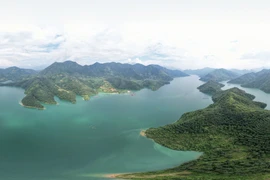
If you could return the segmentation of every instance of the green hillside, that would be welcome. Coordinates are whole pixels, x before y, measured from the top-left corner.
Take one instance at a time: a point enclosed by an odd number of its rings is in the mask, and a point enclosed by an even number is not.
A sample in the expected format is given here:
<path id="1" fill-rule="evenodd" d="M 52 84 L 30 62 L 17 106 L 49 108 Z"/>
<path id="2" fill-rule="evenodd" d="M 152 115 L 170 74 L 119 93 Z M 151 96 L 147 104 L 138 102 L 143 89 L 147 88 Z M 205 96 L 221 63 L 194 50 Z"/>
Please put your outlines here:
<path id="1" fill-rule="evenodd" d="M 198 87 L 198 89 L 201 90 L 199 91 L 204 93 L 207 94 L 212 95 L 222 90 L 220 89 L 225 86 L 224 85 L 220 83 L 210 80 L 211 81 L 209 81 L 206 83 Z"/>
<path id="2" fill-rule="evenodd" d="M 239 77 L 228 82 L 230 83 L 237 84 L 241 84 L 241 86 L 246 87 L 252 88 L 256 88 L 260 89 L 265 92 L 268 93 L 270 93 L 270 70 L 267 70 L 265 69 L 261 71 L 256 73 L 249 73 Z"/>
<path id="3" fill-rule="evenodd" d="M 254 96 L 246 93 L 238 88 L 233 88 L 228 90 L 216 93 L 213 97 L 214 103 L 204 109 L 186 113 L 176 122 L 172 124 L 157 128 L 151 128 L 146 131 L 146 136 L 152 139 L 156 142 L 171 149 L 203 152 L 203 155 L 198 159 L 168 170 L 144 173 L 120 175 L 119 177 L 125 178 L 142 179 L 181 179 L 185 180 L 189 179 L 204 180 L 218 179 L 239 180 L 265 180 L 270 178 L 270 111 L 264 109 L 267 104 L 253 101 Z"/>
<path id="4" fill-rule="evenodd" d="M 239 76 L 237 73 L 224 69 L 217 69 L 213 71 L 212 71 L 199 79 L 206 82 L 211 80 L 214 81 L 218 82 L 228 80 L 233 79 Z"/>
<path id="5" fill-rule="evenodd" d="M 10 81 L 19 81 L 24 79 L 27 78 L 31 77 L 33 75 L 37 74 L 37 72 L 33 70 L 29 69 L 23 69 L 16 67 L 9 67 L 11 68 L 1 69 L 0 70 L 0 84 L 1 82 Z"/>
<path id="6" fill-rule="evenodd" d="M 170 70 L 160 66 L 154 65 L 145 66 L 140 64 L 130 65 L 131 64 L 111 63 L 105 63 L 103 64 L 97 63 L 87 66 L 83 66 L 71 61 L 67 61 L 62 63 L 54 63 L 36 75 L 34 76 L 30 76 L 19 81 L 9 83 L 3 85 L 15 86 L 24 88 L 26 96 L 22 100 L 22 104 L 26 106 L 40 109 L 44 109 L 42 103 L 49 104 L 55 104 L 57 103 L 54 98 L 56 96 L 63 100 L 68 101 L 72 103 L 76 103 L 76 95 L 82 96 L 85 100 L 89 100 L 91 96 L 95 95 L 99 92 L 114 93 L 119 93 L 124 92 L 127 90 L 139 90 L 144 88 L 148 88 L 152 90 L 156 90 L 162 86 L 169 83 L 173 78 L 187 76 L 187 74 L 177 70 Z"/>

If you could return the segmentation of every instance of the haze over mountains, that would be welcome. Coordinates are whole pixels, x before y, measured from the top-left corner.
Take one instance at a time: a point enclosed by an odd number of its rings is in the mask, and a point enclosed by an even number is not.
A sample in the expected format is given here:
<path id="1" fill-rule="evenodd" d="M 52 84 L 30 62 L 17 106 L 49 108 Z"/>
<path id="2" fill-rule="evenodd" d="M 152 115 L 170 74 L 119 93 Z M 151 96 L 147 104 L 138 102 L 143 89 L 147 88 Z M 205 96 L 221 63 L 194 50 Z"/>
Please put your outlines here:
<path id="1" fill-rule="evenodd" d="M 225 69 L 217 69 L 215 70 L 214 70 L 204 76 L 200 78 L 200 80 L 205 81 L 205 82 L 210 80 L 218 82 L 228 80 L 233 79 L 239 76 L 240 75 L 236 73 Z"/>
<path id="2" fill-rule="evenodd" d="M 256 88 L 260 89 L 265 92 L 268 93 L 270 93 L 270 70 L 265 69 L 261 71 L 256 73 L 249 73 L 241 76 L 237 78 L 230 81 L 228 82 L 230 83 L 241 84 L 241 86 L 246 87 L 252 88 Z"/>

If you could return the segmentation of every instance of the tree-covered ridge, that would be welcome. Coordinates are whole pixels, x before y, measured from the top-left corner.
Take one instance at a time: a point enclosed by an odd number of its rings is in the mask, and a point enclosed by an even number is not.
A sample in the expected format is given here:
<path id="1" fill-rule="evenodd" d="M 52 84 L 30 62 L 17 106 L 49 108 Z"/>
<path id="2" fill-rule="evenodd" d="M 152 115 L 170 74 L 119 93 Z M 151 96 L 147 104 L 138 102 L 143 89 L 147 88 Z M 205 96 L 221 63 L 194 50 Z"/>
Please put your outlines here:
<path id="1" fill-rule="evenodd" d="M 29 77 L 35 74 L 37 74 L 37 72 L 33 70 L 29 69 L 23 69 L 16 67 L 9 67 L 11 68 L 1 69 L 0 70 L 0 84 L 1 82 L 10 81 L 8 80 L 13 81 L 19 81 Z"/>
<path id="2" fill-rule="evenodd" d="M 241 86 L 246 87 L 252 88 L 256 88 L 260 89 L 265 92 L 268 93 L 270 93 L 270 70 L 267 70 L 265 69 L 261 71 L 256 73 L 249 73 L 239 77 L 228 82 L 230 83 L 237 84 L 241 84 Z"/>
<path id="3" fill-rule="evenodd" d="M 114 77 L 123 78 L 127 79 L 142 80 L 146 79 L 159 80 L 169 81 L 176 77 L 183 77 L 188 75 L 178 70 L 170 70 L 166 68 L 156 65 L 151 65 L 145 66 L 141 64 L 133 64 L 135 65 L 117 63 L 113 62 L 109 63 L 96 63 L 92 65 L 88 65 L 82 66 L 75 62 L 69 61 L 61 63 L 56 62 L 51 65 L 42 71 L 40 74 L 48 76 L 55 75 L 61 73 L 65 73 L 71 75 L 77 75 L 91 77 L 107 77 L 105 78 Z"/>
<path id="4" fill-rule="evenodd" d="M 207 94 L 212 95 L 222 90 L 220 89 L 225 86 L 224 85 L 220 83 L 210 80 L 211 81 L 209 81 L 206 83 L 198 87 L 198 89 L 202 92 Z"/>
<path id="5" fill-rule="evenodd" d="M 270 111 L 264 109 L 267 104 L 253 101 L 254 96 L 246 93 L 238 88 L 234 88 L 216 93 L 213 97 L 213 104 L 204 109 L 186 113 L 176 122 L 172 124 L 157 128 L 151 128 L 146 131 L 146 136 L 152 139 L 156 142 L 171 149 L 179 150 L 198 151 L 204 153 L 199 159 L 184 164 L 172 169 L 162 171 L 119 176 L 125 178 L 146 179 L 150 178 L 155 179 L 196 179 L 200 180 L 217 179 L 239 179 L 243 180 L 254 179 L 259 180 L 269 179 L 270 175 Z"/>
<path id="6" fill-rule="evenodd" d="M 91 95 L 97 94 L 98 90 L 105 92 L 112 92 L 113 87 L 101 88 L 105 83 L 105 81 L 101 79 L 94 79 L 96 78 L 88 79 L 81 79 L 61 74 L 53 77 L 37 77 L 17 83 L 12 84 L 15 86 L 24 87 L 26 96 L 22 100 L 22 104 L 28 107 L 35 107 L 41 109 L 45 108 L 41 103 L 51 104 L 55 104 L 57 103 L 54 98 L 56 96 L 63 100 L 68 101 L 72 103 L 76 103 L 76 95 L 82 96 L 85 100 L 89 99 Z"/>
<path id="7" fill-rule="evenodd" d="M 239 76 L 240 75 L 236 73 L 225 69 L 217 69 L 213 71 L 212 71 L 199 79 L 206 82 L 211 80 L 213 81 L 220 82 L 222 81 L 229 80 L 230 80 L 235 78 Z"/>
<path id="8" fill-rule="evenodd" d="M 130 65 L 131 64 L 109 63 L 102 64 L 98 63 L 87 66 L 83 66 L 71 61 L 67 61 L 62 63 L 54 63 L 36 75 L 24 79 L 20 81 L 10 83 L 5 85 L 21 87 L 25 89 L 26 96 L 22 99 L 22 104 L 28 107 L 43 109 L 44 107 L 41 103 L 53 104 L 57 103 L 54 98 L 56 96 L 63 100 L 70 101 L 68 102 L 76 103 L 76 95 L 82 96 L 85 100 L 89 100 L 91 95 L 92 96 L 99 92 L 118 93 L 124 92 L 126 90 L 139 90 L 143 88 L 147 88 L 155 90 L 166 84 L 169 84 L 174 77 L 188 76 L 184 73 L 177 70 L 170 70 L 160 66 L 154 65 L 145 66 L 140 64 Z"/>

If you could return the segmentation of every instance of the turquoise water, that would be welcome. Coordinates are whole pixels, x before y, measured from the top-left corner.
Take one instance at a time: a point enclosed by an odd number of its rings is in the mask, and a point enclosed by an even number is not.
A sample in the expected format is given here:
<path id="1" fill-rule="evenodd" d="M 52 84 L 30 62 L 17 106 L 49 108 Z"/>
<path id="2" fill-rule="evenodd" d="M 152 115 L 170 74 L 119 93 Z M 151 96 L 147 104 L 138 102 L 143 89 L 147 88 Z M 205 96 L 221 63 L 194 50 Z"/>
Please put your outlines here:
<path id="1" fill-rule="evenodd" d="M 197 152 L 190 152 L 174 151 L 161 146 L 146 138 L 139 135 L 140 130 L 160 126 L 174 122 L 185 112 L 203 108 L 212 103 L 211 98 L 199 92 L 196 88 L 203 83 L 197 76 L 190 76 L 173 80 L 170 85 L 166 85 L 156 91 L 144 89 L 135 93 L 135 97 L 128 94 L 113 94 L 115 95 L 102 94 L 92 97 L 90 101 L 83 101 L 81 97 L 77 97 L 77 104 L 73 104 L 56 99 L 60 105 L 46 105 L 45 111 L 25 108 L 18 104 L 24 95 L 24 90 L 18 88 L 4 87 L 0 87 L 0 180 L 86 180 L 98 179 L 102 174 L 147 171 L 163 169 L 169 168 L 194 159 L 201 154 Z"/>

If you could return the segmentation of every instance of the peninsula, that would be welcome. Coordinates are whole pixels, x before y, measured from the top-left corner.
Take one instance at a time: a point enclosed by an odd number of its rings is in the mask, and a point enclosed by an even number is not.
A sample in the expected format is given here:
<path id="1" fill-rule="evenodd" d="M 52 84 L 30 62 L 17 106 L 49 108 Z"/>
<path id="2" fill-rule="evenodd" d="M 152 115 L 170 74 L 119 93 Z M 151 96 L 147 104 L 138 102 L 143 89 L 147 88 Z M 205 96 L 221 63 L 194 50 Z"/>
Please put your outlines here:
<path id="1" fill-rule="evenodd" d="M 152 172 L 119 175 L 118 178 L 133 179 L 185 179 L 211 180 L 217 179 L 240 180 L 265 180 L 270 178 L 270 111 L 264 110 L 266 104 L 252 100 L 256 97 L 237 88 L 232 88 L 227 90 L 214 93 L 212 98 L 214 103 L 204 109 L 186 113 L 176 122 L 163 127 L 147 129 L 145 133 L 146 137 L 153 139 L 156 142 L 164 146 L 175 150 L 188 151 L 196 151 L 203 152 L 203 155 L 198 159 L 167 170 Z"/>

